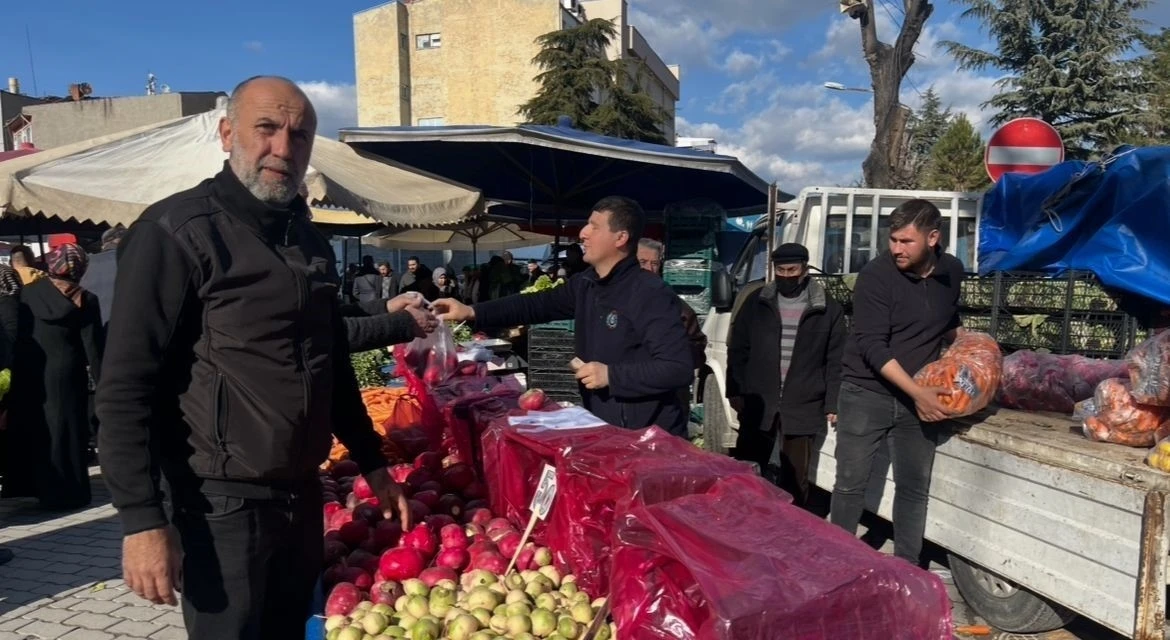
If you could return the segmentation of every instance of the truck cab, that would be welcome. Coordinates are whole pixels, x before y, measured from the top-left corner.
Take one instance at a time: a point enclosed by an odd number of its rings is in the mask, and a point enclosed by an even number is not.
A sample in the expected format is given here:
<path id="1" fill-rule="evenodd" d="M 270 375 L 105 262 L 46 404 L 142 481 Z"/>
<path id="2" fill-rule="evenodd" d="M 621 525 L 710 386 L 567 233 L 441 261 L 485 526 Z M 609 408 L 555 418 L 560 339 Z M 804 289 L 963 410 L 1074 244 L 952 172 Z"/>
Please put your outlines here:
<path id="1" fill-rule="evenodd" d="M 803 189 L 795 199 L 778 205 L 774 218 L 762 216 L 740 252 L 726 268 L 718 266 L 713 277 L 712 308 L 705 319 L 703 329 L 708 339 L 707 365 L 699 374 L 695 400 L 704 404 L 704 444 L 709 450 L 722 453 L 734 447 L 738 424 L 724 393 L 726 388 L 727 340 L 737 307 L 735 301 L 751 290 L 771 279 L 769 248 L 788 242 L 797 242 L 808 248 L 813 276 L 845 276 L 858 273 L 865 264 L 885 250 L 889 231 L 888 216 L 896 207 L 910 199 L 927 199 L 938 206 L 943 215 L 942 234 L 944 247 L 973 271 L 977 257 L 978 227 L 982 194 L 972 193 L 819 187 Z M 776 234 L 769 239 L 769 230 Z"/>

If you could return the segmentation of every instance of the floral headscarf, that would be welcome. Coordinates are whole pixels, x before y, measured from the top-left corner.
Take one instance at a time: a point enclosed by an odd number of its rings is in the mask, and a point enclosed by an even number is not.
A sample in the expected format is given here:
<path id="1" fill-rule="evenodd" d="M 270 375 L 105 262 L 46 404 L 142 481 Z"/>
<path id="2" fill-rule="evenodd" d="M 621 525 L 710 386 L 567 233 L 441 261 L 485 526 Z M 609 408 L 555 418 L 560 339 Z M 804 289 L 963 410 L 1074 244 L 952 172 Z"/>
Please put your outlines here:
<path id="1" fill-rule="evenodd" d="M 44 260 L 50 279 L 59 291 L 73 302 L 78 307 L 82 306 L 83 290 L 79 284 L 88 267 L 88 255 L 79 245 L 72 243 L 66 243 L 59 246 L 44 256 Z"/>
<path id="2" fill-rule="evenodd" d="M 88 266 L 88 255 L 79 245 L 72 243 L 67 243 L 58 246 L 44 257 L 48 273 L 51 277 L 73 283 L 79 283 L 85 273 Z"/>
<path id="3" fill-rule="evenodd" d="M 18 296 L 23 286 L 20 278 L 13 267 L 6 265 L 0 265 L 0 296 Z"/>

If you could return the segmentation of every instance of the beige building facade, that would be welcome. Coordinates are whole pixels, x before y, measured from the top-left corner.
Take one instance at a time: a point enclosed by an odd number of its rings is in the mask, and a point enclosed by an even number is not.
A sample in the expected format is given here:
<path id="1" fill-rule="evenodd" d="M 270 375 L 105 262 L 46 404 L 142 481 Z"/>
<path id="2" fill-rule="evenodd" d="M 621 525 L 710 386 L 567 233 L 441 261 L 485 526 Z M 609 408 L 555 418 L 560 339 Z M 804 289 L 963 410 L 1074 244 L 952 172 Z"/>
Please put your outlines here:
<path id="1" fill-rule="evenodd" d="M 643 88 L 668 114 L 664 135 L 673 141 L 675 109 L 680 93 L 679 67 L 666 65 L 629 20 L 627 0 L 397 0 L 354 14 L 354 47 L 359 126 L 513 125 L 522 122 L 518 108 L 537 93 L 539 68 L 531 62 L 539 51 L 536 40 L 540 35 L 579 24 L 581 20 L 600 17 L 612 20 L 619 30 L 609 50 L 610 59 L 627 59 L 641 70 L 637 75 Z"/>

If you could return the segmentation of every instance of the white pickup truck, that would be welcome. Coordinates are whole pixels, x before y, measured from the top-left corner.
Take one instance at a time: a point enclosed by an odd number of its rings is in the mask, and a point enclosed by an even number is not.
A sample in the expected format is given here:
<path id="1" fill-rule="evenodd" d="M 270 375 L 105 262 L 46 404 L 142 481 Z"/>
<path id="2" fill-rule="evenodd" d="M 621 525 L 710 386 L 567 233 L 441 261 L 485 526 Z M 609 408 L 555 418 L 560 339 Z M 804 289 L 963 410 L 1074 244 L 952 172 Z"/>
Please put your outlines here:
<path id="1" fill-rule="evenodd" d="M 997 628 L 1021 633 L 1053 630 L 1082 615 L 1129 638 L 1146 640 L 1166 638 L 1167 559 L 1170 554 L 1167 498 L 1170 494 L 1170 476 L 1143 464 L 1144 450 L 1087 441 L 1076 423 L 1064 416 L 997 409 L 954 422 L 951 436 L 940 444 L 933 473 L 926 538 L 948 551 L 956 587 L 973 610 Z M 978 243 L 981 194 L 809 187 L 791 202 L 780 204 L 774 218 L 763 217 L 729 269 L 716 268 L 712 290 L 713 306 L 703 325 L 708 338 L 707 365 L 700 373 L 697 392 L 704 405 L 704 446 L 720 453 L 735 445 L 737 421 L 724 395 L 728 335 L 738 295 L 769 280 L 769 246 L 798 241 L 809 248 L 811 264 L 827 273 L 855 273 L 886 246 L 888 213 L 904 200 L 923 197 L 936 203 L 944 215 L 944 244 L 973 271 Z M 871 483 L 866 508 L 889 521 L 894 485 L 887 460 L 879 460 Z M 816 485 L 831 491 L 835 478 L 835 434 L 830 430 L 813 462 Z M 770 244 L 767 232 L 777 232 Z"/>

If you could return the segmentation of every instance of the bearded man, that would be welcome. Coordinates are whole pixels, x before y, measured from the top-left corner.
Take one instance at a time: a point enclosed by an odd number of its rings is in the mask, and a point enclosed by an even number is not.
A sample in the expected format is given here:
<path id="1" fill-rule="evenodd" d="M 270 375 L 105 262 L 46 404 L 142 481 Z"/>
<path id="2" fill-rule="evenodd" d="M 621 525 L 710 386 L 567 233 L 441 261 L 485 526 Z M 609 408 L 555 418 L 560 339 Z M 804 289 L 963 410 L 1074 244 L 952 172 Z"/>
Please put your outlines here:
<path id="1" fill-rule="evenodd" d="M 326 238 L 312 224 L 304 197 L 298 193 L 311 157 L 317 121 L 311 102 L 295 84 L 281 77 L 254 77 L 235 87 L 218 128 L 223 149 L 230 157 L 215 177 L 148 207 L 121 242 L 106 354 L 110 374 L 101 376 L 97 401 L 102 472 L 123 526 L 123 572 L 128 587 L 150 602 L 174 604 L 181 588 L 183 616 L 190 638 L 227 639 L 301 637 L 322 563 L 322 506 L 317 467 L 327 457 L 334 434 L 349 450 L 389 518 L 396 515 L 409 527 L 409 509 L 400 487 L 388 476 L 379 438 L 365 410 L 351 365 L 333 252 Z M 158 470 L 167 482 L 170 510 L 165 509 Z M 413 312 L 402 310 L 405 325 Z"/>
<path id="2" fill-rule="evenodd" d="M 941 390 L 919 386 L 912 376 L 939 356 L 944 342 L 952 340 L 959 325 L 958 302 L 964 267 L 958 259 L 942 251 L 940 243 L 941 212 L 927 200 L 915 199 L 903 203 L 890 214 L 889 250 L 867 264 L 860 272 L 854 290 L 854 324 L 844 350 L 838 408 L 836 459 L 837 471 L 831 506 L 831 522 L 855 533 L 864 505 L 864 499 L 873 459 L 882 440 L 887 438 L 896 489 L 893 510 L 895 555 L 914 564 L 920 563 L 931 475 L 940 422 L 949 416 L 940 399 Z"/>

